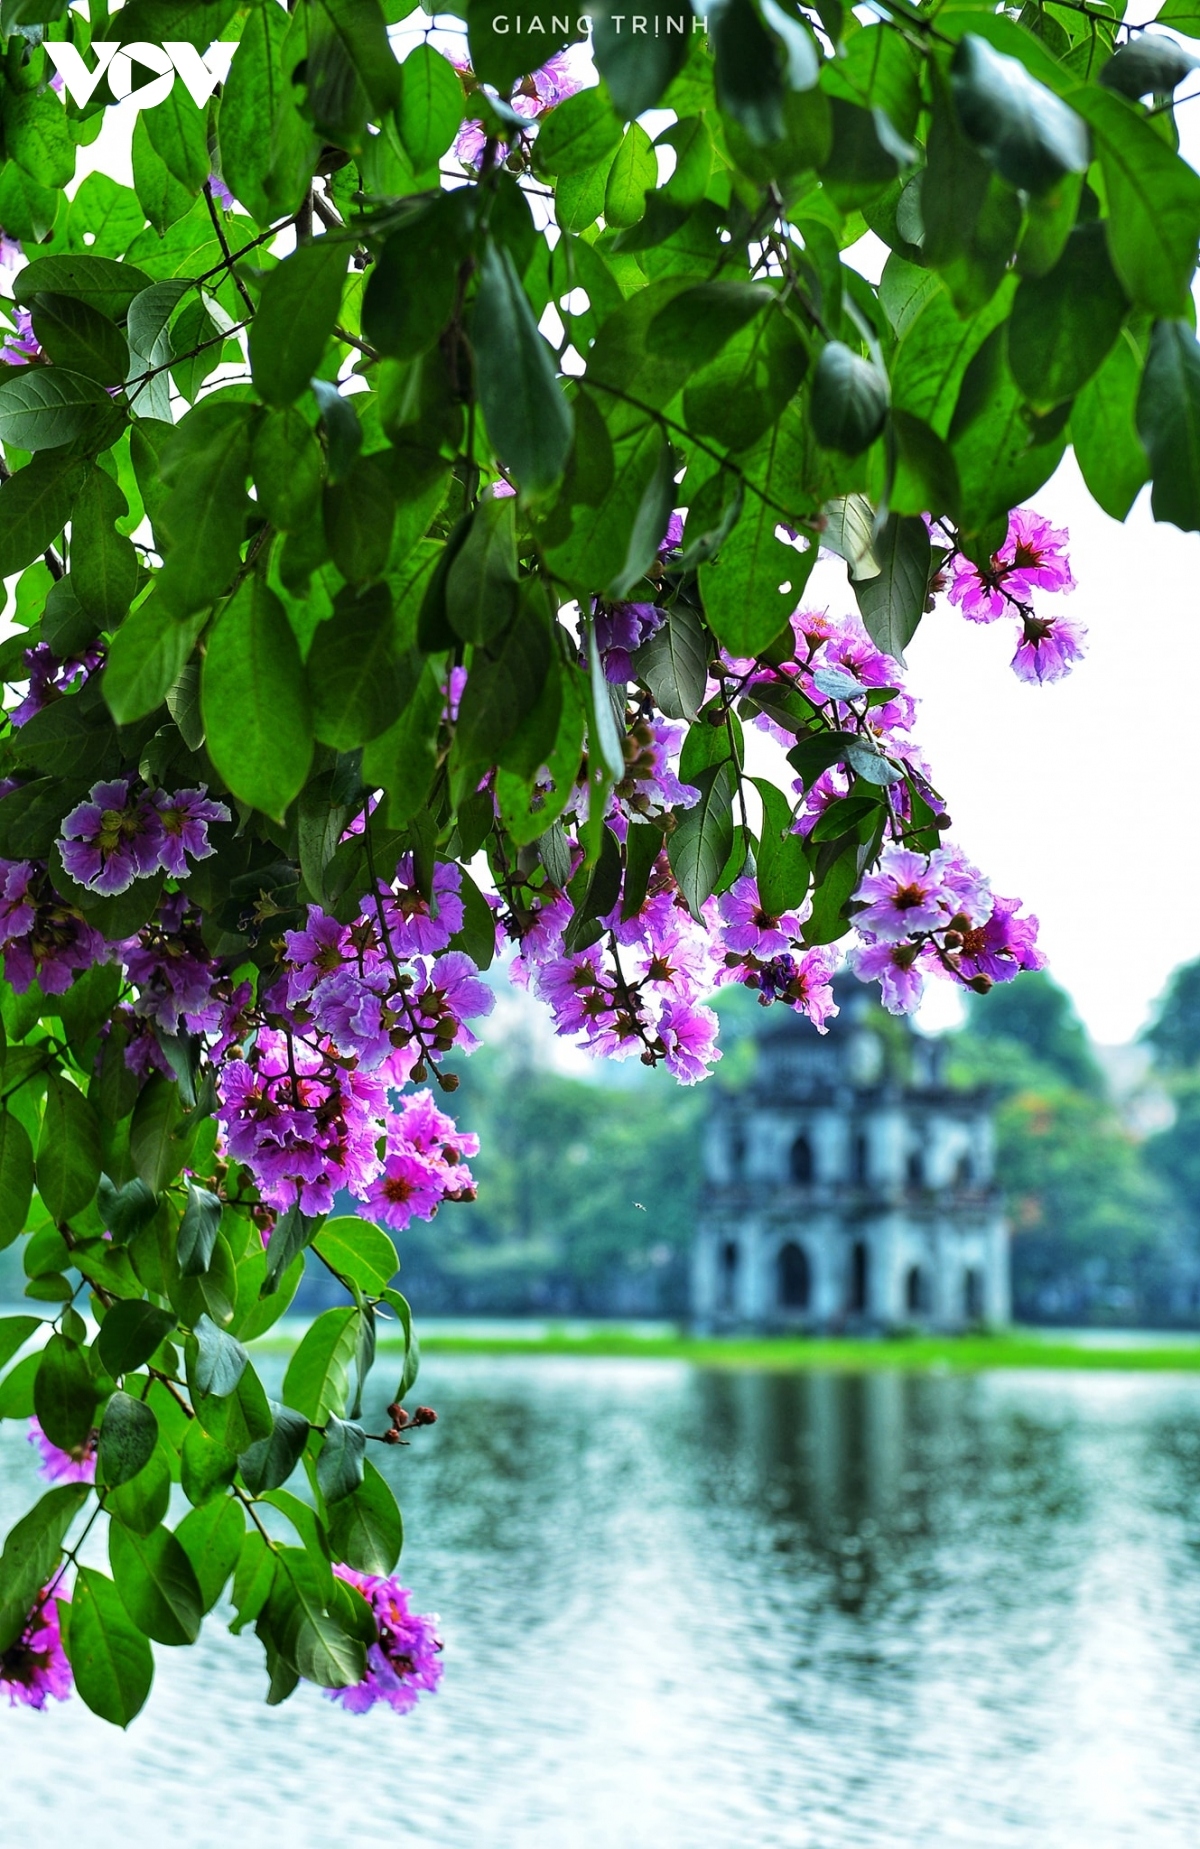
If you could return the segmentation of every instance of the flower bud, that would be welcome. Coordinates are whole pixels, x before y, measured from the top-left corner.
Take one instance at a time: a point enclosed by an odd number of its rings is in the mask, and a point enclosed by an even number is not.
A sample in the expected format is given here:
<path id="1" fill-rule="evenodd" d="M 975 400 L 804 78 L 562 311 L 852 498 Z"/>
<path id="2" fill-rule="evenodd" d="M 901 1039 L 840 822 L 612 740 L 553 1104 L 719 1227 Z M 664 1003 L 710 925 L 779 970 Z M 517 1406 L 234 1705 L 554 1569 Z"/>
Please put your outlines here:
<path id="1" fill-rule="evenodd" d="M 983 995 L 989 992 L 993 985 L 992 979 L 984 974 L 980 973 L 969 980 L 966 986 L 976 993 Z"/>
<path id="2" fill-rule="evenodd" d="M 426 1406 L 418 1406 L 413 1415 L 413 1424 L 418 1426 L 429 1425 L 437 1422 L 438 1416 L 433 1408 Z"/>

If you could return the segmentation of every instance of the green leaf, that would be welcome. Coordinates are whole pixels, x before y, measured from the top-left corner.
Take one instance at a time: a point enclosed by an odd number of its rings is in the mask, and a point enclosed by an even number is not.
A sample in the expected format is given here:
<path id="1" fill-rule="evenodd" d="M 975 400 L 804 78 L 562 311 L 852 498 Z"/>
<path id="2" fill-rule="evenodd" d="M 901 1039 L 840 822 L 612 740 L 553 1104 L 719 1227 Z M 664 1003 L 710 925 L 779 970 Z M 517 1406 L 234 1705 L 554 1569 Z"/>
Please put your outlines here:
<path id="1" fill-rule="evenodd" d="M 254 437 L 251 460 L 258 501 L 269 521 L 286 532 L 300 532 L 312 521 L 322 488 L 323 458 L 314 433 L 297 407 L 267 412 Z"/>
<path id="2" fill-rule="evenodd" d="M 449 60 L 426 41 L 414 46 L 400 67 L 397 122 L 401 139 L 416 172 L 422 173 L 435 164 L 450 148 L 462 120 L 464 97 L 461 79 Z"/>
<path id="3" fill-rule="evenodd" d="M 709 648 L 706 632 L 691 606 L 680 600 L 669 609 L 667 620 L 632 658 L 636 674 L 649 688 L 660 711 L 668 718 L 694 720 L 705 697 Z"/>
<path id="4" fill-rule="evenodd" d="M 734 834 L 732 805 L 736 778 L 729 761 L 708 766 L 694 779 L 701 792 L 700 801 L 691 808 L 675 810 L 677 825 L 668 842 L 668 856 L 680 890 L 693 916 L 699 917 L 704 901 L 713 893 L 732 851 Z"/>
<path id="5" fill-rule="evenodd" d="M 736 334 L 775 300 L 775 293 L 767 285 L 717 280 L 682 290 L 654 315 L 646 331 L 647 351 L 683 360 L 696 370 L 714 358 Z"/>
<path id="6" fill-rule="evenodd" d="M 374 1465 L 366 1461 L 362 1481 L 352 1493 L 335 1503 L 329 1512 L 329 1539 L 337 1558 L 358 1571 L 386 1576 L 393 1572 L 399 1559 L 403 1542 L 403 1524 L 393 1491 Z"/>
<path id="7" fill-rule="evenodd" d="M 652 0 L 644 15 L 645 31 L 637 33 L 624 29 L 630 22 L 630 14 L 618 14 L 601 0 L 594 0 L 587 9 L 593 24 L 593 58 L 622 119 L 632 119 L 654 106 L 687 60 L 692 17 L 669 0 Z"/>
<path id="8" fill-rule="evenodd" d="M 326 1609 L 326 1602 L 335 1603 L 333 1584 L 315 1567 L 310 1554 L 299 1549 L 284 1548 L 277 1550 L 275 1576 L 267 1606 L 259 1622 L 260 1633 L 265 1627 L 282 1655 L 299 1674 L 323 1687 L 347 1687 L 361 1681 L 365 1672 L 365 1648 L 361 1640 L 348 1634 L 343 1624 Z"/>
<path id="9" fill-rule="evenodd" d="M 724 646 L 736 655 L 754 655 L 766 647 L 784 627 L 816 561 L 817 547 L 813 544 L 804 553 L 783 545 L 775 536 L 780 517 L 775 508 L 756 496 L 749 500 L 741 518 L 721 548 L 717 559 L 700 567 L 700 582 L 708 624 Z"/>
<path id="10" fill-rule="evenodd" d="M 216 1603 L 235 1568 L 246 1532 L 245 1514 L 240 1503 L 231 1496 L 192 1510 L 176 1527 L 175 1537 L 189 1560 L 200 1590 L 202 1612 L 207 1613 Z"/>
<path id="11" fill-rule="evenodd" d="M 144 112 L 143 118 L 150 143 L 174 179 L 192 195 L 198 194 L 210 172 L 206 114 L 195 102 L 181 82 L 176 79 L 163 102 Z"/>
<path id="12" fill-rule="evenodd" d="M 153 1410 L 141 1400 L 119 1390 L 109 1398 L 101 1423 L 98 1450 L 99 1479 L 110 1489 L 115 1489 L 135 1477 L 149 1461 L 158 1443 L 158 1424 Z"/>
<path id="13" fill-rule="evenodd" d="M 128 513 L 128 504 L 119 487 L 105 471 L 93 465 L 83 480 L 72 512 L 71 587 L 81 609 L 99 628 L 115 629 L 127 613 L 138 586 L 139 570 L 137 553 L 129 539 L 116 530 L 116 523 Z"/>
<path id="14" fill-rule="evenodd" d="M 1153 331 L 1137 404 L 1137 428 L 1149 459 L 1152 481 L 1152 509 L 1156 520 L 1168 521 L 1185 531 L 1200 530 L 1200 343 L 1186 321 L 1160 321 Z"/>
<path id="15" fill-rule="evenodd" d="M 270 816 L 280 817 L 306 782 L 313 749 L 311 713 L 308 688 L 296 640 L 279 599 L 256 577 L 242 583 L 212 632 L 205 659 L 202 683 L 202 706 L 208 751 L 219 774 L 235 794 Z"/>
<path id="16" fill-rule="evenodd" d="M 177 1323 L 173 1313 L 143 1300 L 121 1300 L 111 1305 L 104 1318 L 97 1341 L 99 1355 L 108 1374 L 117 1378 L 140 1368 L 152 1355 Z"/>
<path id="17" fill-rule="evenodd" d="M 0 1367 L 5 1367 L 11 1358 L 36 1330 L 42 1326 L 42 1318 L 30 1315 L 18 1315 L 0 1318 Z"/>
<path id="18" fill-rule="evenodd" d="M 810 881 L 810 870 L 803 838 L 792 832 L 792 810 L 787 798 L 777 786 L 765 779 L 755 778 L 753 782 L 763 802 L 763 823 L 757 859 L 757 882 L 760 899 L 765 910 L 774 917 L 799 908 L 806 898 Z"/>
<path id="19" fill-rule="evenodd" d="M 960 40 L 951 64 L 953 96 L 964 131 L 1009 185 L 1036 195 L 1047 192 L 1064 174 L 1085 171 L 1090 156 L 1087 129 L 1076 113 L 1029 74 L 1021 62 L 998 53 L 982 38 L 969 32 Z"/>
<path id="20" fill-rule="evenodd" d="M 1110 92 L 1089 85 L 1072 93 L 1072 101 L 1092 127 L 1107 197 L 1107 237 L 1114 270 L 1130 300 L 1154 314 L 1170 318 L 1185 314 L 1200 240 L 1200 176 L 1176 154 L 1128 103 Z"/>
<path id="21" fill-rule="evenodd" d="M 253 509 L 244 488 L 249 468 L 253 406 L 214 394 L 186 413 L 163 448 L 160 468 L 173 488 L 154 516 L 155 530 L 168 536 L 170 543 L 155 591 L 174 615 L 181 618 L 212 603 L 227 589 L 239 566 L 245 518 Z"/>
<path id="22" fill-rule="evenodd" d="M 720 108 L 744 130 L 753 147 L 760 147 L 782 140 L 785 132 L 784 103 L 785 89 L 775 45 L 750 0 L 721 0 L 719 7 L 708 7 L 709 38 L 714 51 L 716 95 Z"/>
<path id="23" fill-rule="evenodd" d="M 34 1175 L 33 1152 L 28 1133 L 21 1121 L 7 1110 L 0 1110 L 0 1250 L 12 1243 L 24 1228 L 32 1193 Z"/>
<path id="24" fill-rule="evenodd" d="M 57 187 L 66 186 L 75 174 L 75 147 L 63 104 L 52 91 L 16 90 L 9 86 L 5 98 L 5 140 L 7 153 L 34 179 L 44 185 Z"/>
<path id="25" fill-rule="evenodd" d="M 338 314 L 349 256 L 349 245 L 329 235 L 299 247 L 268 275 L 248 339 L 253 382 L 263 402 L 280 407 L 291 404 L 305 391 L 318 368 Z"/>
<path id="26" fill-rule="evenodd" d="M 377 1294 L 391 1282 L 399 1266 L 396 1250 L 389 1236 L 377 1226 L 366 1220 L 347 1217 L 328 1220 L 313 1241 L 314 1249 L 340 1274 L 358 1284 L 365 1291 Z"/>
<path id="27" fill-rule="evenodd" d="M 589 87 L 566 99 L 549 112 L 539 128 L 533 158 L 536 171 L 546 175 L 563 175 L 577 173 L 592 167 L 612 154 L 623 140 L 621 123 L 601 90 Z"/>
<path id="28" fill-rule="evenodd" d="M 327 1419 L 324 1442 L 317 1458 L 316 1469 L 318 1485 L 327 1505 L 333 1505 L 356 1490 L 363 1481 L 365 1435 L 359 1425 L 342 1421 L 331 1413 Z"/>
<path id="29" fill-rule="evenodd" d="M 34 1386 L 34 1409 L 43 1430 L 53 1445 L 72 1453 L 83 1446 L 91 1432 L 98 1396 L 86 1354 L 79 1344 L 56 1332 L 51 1335 L 42 1351 Z"/>
<path id="30" fill-rule="evenodd" d="M 101 1171 L 100 1129 L 94 1108 L 76 1087 L 53 1072 L 48 1079 L 47 1096 L 37 1154 L 37 1182 L 40 1193 L 54 1219 L 63 1221 L 84 1207 L 96 1190 Z"/>
<path id="31" fill-rule="evenodd" d="M 87 1484 L 64 1484 L 48 1490 L 8 1533 L 0 1559 L 0 1655 L 19 1637 L 40 1590 L 48 1583 L 60 1559 L 63 1540 L 76 1514 L 92 1494 Z"/>
<path id="32" fill-rule="evenodd" d="M 888 411 L 887 378 L 870 362 L 853 352 L 843 342 L 829 341 L 822 350 L 813 381 L 809 414 L 818 444 L 854 456 L 869 448 L 880 434 Z"/>
<path id="33" fill-rule="evenodd" d="M 460 763 L 473 774 L 475 769 L 496 763 L 525 720 L 537 706 L 548 676 L 553 644 L 545 612 L 524 600 L 516 618 L 492 650 L 476 649 L 457 721 L 455 747 Z"/>
<path id="34" fill-rule="evenodd" d="M 115 410 L 103 387 L 93 379 L 60 367 L 30 366 L 0 385 L 0 443 L 29 451 L 56 449 L 90 433 L 110 427 Z"/>
<path id="35" fill-rule="evenodd" d="M 1166 36 L 1144 33 L 1123 43 L 1103 67 L 1097 81 L 1134 101 L 1150 94 L 1169 95 L 1197 65 L 1197 58 Z"/>
<path id="36" fill-rule="evenodd" d="M 289 1408 L 272 1402 L 274 1421 L 270 1435 L 258 1440 L 239 1456 L 238 1465 L 245 1485 L 252 1494 L 257 1496 L 279 1488 L 288 1480 L 304 1452 L 311 1428 L 308 1419 Z"/>
<path id="37" fill-rule="evenodd" d="M 147 1699 L 153 1678 L 153 1655 L 147 1638 L 131 1623 L 115 1584 L 93 1568 L 82 1567 L 77 1575 L 64 1642 L 78 1692 L 87 1706 L 99 1717 L 124 1728 L 137 1716 Z"/>
<path id="38" fill-rule="evenodd" d="M 1149 473 L 1149 463 L 1137 428 L 1136 410 L 1142 371 L 1142 354 L 1127 329 L 1118 339 L 1099 371 L 1088 381 L 1071 408 L 1071 435 L 1076 458 L 1085 482 L 1094 499 L 1114 519 L 1124 521 Z"/>
<path id="39" fill-rule="evenodd" d="M 87 303 L 72 297 L 48 292 L 35 296 L 32 308 L 32 325 L 37 340 L 54 364 L 90 378 L 102 386 L 123 384 L 128 366 L 128 346 L 124 336 L 112 320 Z"/>
<path id="40" fill-rule="evenodd" d="M 38 1352 L 24 1358 L 11 1368 L 0 1383 L 0 1419 L 11 1418 L 26 1419 L 34 1415 L 34 1388 L 41 1357 Z"/>
<path id="41" fill-rule="evenodd" d="M 658 547 L 666 533 L 675 498 L 674 457 L 670 443 L 664 436 L 661 440 L 655 469 L 645 487 L 631 525 L 624 561 L 606 587 L 609 596 L 619 599 L 627 596 L 644 577 L 656 560 Z"/>
<path id="42" fill-rule="evenodd" d="M 891 514 L 874 544 L 874 554 L 880 569 L 876 576 L 852 583 L 865 628 L 878 648 L 904 666 L 904 650 L 918 626 L 925 609 L 931 560 L 931 542 L 923 518 Z"/>
<path id="43" fill-rule="evenodd" d="M 362 312 L 364 336 L 379 353 L 396 358 L 415 358 L 432 347 L 453 313 L 460 268 L 470 251 L 474 223 L 470 188 L 442 193 L 426 204 L 407 213 L 387 239 L 368 277 Z"/>
<path id="44" fill-rule="evenodd" d="M 1117 338 L 1129 306 L 1109 260 L 1104 225 L 1096 222 L 1075 228 L 1057 265 L 1044 276 L 1024 278 L 1014 300 L 1008 342 L 1009 365 L 1016 382 L 1033 405 L 1048 408 L 1074 396 L 1100 367 Z"/>
<path id="45" fill-rule="evenodd" d="M 514 499 L 485 497 L 476 508 L 465 539 L 453 557 L 446 580 L 446 613 L 452 630 L 465 641 L 486 644 L 495 640 L 512 620 L 516 609 L 518 575 Z"/>
<path id="46" fill-rule="evenodd" d="M 338 593 L 332 617 L 318 627 L 307 660 L 307 678 L 315 733 L 320 740 L 340 751 L 350 750 L 382 734 L 393 721 L 401 703 L 399 679 L 394 657 L 391 593 L 386 585 L 373 585 L 356 596 L 349 588 Z"/>
<path id="47" fill-rule="evenodd" d="M 144 1536 L 120 1524 L 112 1524 L 109 1533 L 109 1557 L 117 1592 L 130 1618 L 145 1635 L 164 1645 L 192 1644 L 198 1636 L 204 1610 L 200 1587 L 188 1556 L 173 1533 L 161 1525 Z"/>
<path id="48" fill-rule="evenodd" d="M 176 179 L 152 144 L 145 111 L 140 111 L 136 118 L 132 141 L 132 175 L 138 202 L 154 230 L 161 236 L 192 210 L 195 195 Z"/>
<path id="49" fill-rule="evenodd" d="M 342 481 L 329 484 L 324 491 L 323 518 L 324 531 L 331 557 L 344 578 L 353 585 L 362 585 L 382 575 L 388 563 L 397 505 L 386 462 L 376 456 L 359 457 Z"/>
<path id="50" fill-rule="evenodd" d="M 154 280 L 135 265 L 107 258 L 81 254 L 38 257 L 21 269 L 14 286 L 14 298 L 29 307 L 39 293 L 51 293 L 74 297 L 114 320 L 124 319 L 132 300 Z"/>
<path id="51" fill-rule="evenodd" d="M 607 224 L 618 228 L 630 226 L 640 221 L 646 210 L 645 194 L 656 187 L 658 175 L 657 159 L 649 136 L 637 122 L 632 122 L 626 131 L 608 172 L 604 202 L 604 214 Z"/>
<path id="52" fill-rule="evenodd" d="M 196 1507 L 205 1507 L 228 1488 L 237 1473 L 237 1449 L 221 1438 L 212 1437 L 195 1421 L 187 1428 L 181 1451 L 181 1484 L 187 1499 Z"/>
<path id="53" fill-rule="evenodd" d="M 171 420 L 170 382 L 167 369 L 175 355 L 169 325 L 178 304 L 191 286 L 185 279 L 169 278 L 156 283 L 138 295 L 130 305 L 127 321 L 130 354 L 127 377 L 130 407 L 136 416 L 165 421 Z"/>
<path id="54" fill-rule="evenodd" d="M 263 6 L 251 9 L 244 19 L 237 48 L 220 99 L 218 130 L 222 174 L 235 196 L 264 228 L 297 210 L 307 190 L 317 146 L 311 127 L 302 117 L 297 106 L 303 92 L 292 83 L 286 47 L 292 22 L 285 10 Z"/>
<path id="55" fill-rule="evenodd" d="M 354 1357 L 357 1340 L 359 1312 L 353 1305 L 323 1312 L 305 1333 L 288 1366 L 283 1383 L 284 1401 L 315 1423 L 322 1423 L 331 1410 L 340 1415 L 345 1411 L 349 1386 L 348 1369 Z"/>
<path id="56" fill-rule="evenodd" d="M 489 239 L 483 255 L 480 284 L 472 324 L 480 400 L 490 437 L 501 462 L 514 474 L 525 494 L 536 497 L 548 493 L 562 477 L 571 445 L 573 415 L 556 377 L 551 351 L 538 328 L 510 253 Z"/>
<path id="57" fill-rule="evenodd" d="M 181 1274 L 185 1277 L 201 1276 L 209 1269 L 220 1223 L 222 1207 L 219 1197 L 189 1179 L 187 1185 L 187 1203 L 180 1226 L 177 1251 Z"/>
<path id="58" fill-rule="evenodd" d="M 199 1392 L 223 1398 L 234 1393 L 250 1360 L 246 1350 L 239 1342 L 219 1328 L 208 1315 L 202 1315 L 196 1323 L 194 1332 L 197 1346 L 196 1359 L 190 1371 L 194 1386 Z"/>
<path id="59" fill-rule="evenodd" d="M 184 1149 L 181 1139 L 183 1112 L 177 1083 L 155 1073 L 144 1087 L 134 1110 L 130 1133 L 130 1151 L 138 1175 L 156 1195 L 178 1174 L 183 1165 Z"/>
<path id="60" fill-rule="evenodd" d="M 152 592 L 122 623 L 110 645 L 102 683 L 106 705 L 118 725 L 129 724 L 156 711 L 179 678 L 191 654 L 196 639 L 208 618 L 206 610 L 178 620 Z"/>

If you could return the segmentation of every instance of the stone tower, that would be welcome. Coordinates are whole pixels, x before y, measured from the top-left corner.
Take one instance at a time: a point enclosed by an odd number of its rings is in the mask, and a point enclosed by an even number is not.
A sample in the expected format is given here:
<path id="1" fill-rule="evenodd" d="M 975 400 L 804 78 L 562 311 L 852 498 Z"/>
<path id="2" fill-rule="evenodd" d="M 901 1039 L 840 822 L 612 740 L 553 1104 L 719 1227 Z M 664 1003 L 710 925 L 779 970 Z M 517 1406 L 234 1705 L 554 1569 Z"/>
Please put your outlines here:
<path id="1" fill-rule="evenodd" d="M 869 990 L 850 976 L 835 984 L 840 1011 L 823 1038 L 801 1017 L 776 1005 L 764 1013 L 754 1081 L 736 1094 L 717 1092 L 705 1132 L 706 1187 L 693 1251 L 691 1294 L 693 1318 L 699 1328 L 858 1330 L 915 1326 L 946 1330 L 1007 1323 L 1010 1311 L 1008 1235 L 993 1177 L 993 1143 L 989 1095 L 949 1088 L 941 1077 L 943 1049 L 903 1021 L 881 1016 Z"/>

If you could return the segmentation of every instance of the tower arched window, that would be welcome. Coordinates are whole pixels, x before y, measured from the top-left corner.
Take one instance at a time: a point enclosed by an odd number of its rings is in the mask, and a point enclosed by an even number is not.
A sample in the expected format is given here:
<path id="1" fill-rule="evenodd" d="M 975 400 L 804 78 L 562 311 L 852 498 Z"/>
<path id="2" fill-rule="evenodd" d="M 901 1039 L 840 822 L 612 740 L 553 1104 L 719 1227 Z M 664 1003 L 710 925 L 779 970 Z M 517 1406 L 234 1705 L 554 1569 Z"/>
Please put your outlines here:
<path id="1" fill-rule="evenodd" d="M 975 1173 L 974 1162 L 971 1154 L 968 1150 L 959 1157 L 956 1167 L 956 1182 L 961 1187 L 971 1187 L 975 1180 Z"/>
<path id="2" fill-rule="evenodd" d="M 813 1150 L 807 1132 L 802 1132 L 793 1143 L 790 1156 L 790 1171 L 793 1182 L 802 1185 L 811 1184 L 815 1178 L 815 1168 Z"/>
<path id="3" fill-rule="evenodd" d="M 869 1298 L 869 1255 L 866 1243 L 860 1239 L 853 1244 L 850 1257 L 849 1299 L 848 1307 L 851 1314 L 866 1314 Z"/>
<path id="4" fill-rule="evenodd" d="M 744 1171 L 747 1152 L 747 1144 L 744 1130 L 740 1124 L 735 1124 L 730 1132 L 729 1149 L 730 1168 L 734 1178 L 740 1177 Z"/>
<path id="5" fill-rule="evenodd" d="M 806 1253 L 798 1243 L 791 1240 L 782 1246 L 777 1259 L 777 1298 L 780 1308 L 805 1311 L 809 1306 L 811 1291 L 811 1271 Z"/>
<path id="6" fill-rule="evenodd" d="M 970 1267 L 965 1272 L 963 1282 L 963 1307 L 965 1319 L 969 1322 L 977 1322 L 982 1319 L 984 1306 L 983 1287 L 983 1277 L 978 1268 Z"/>
<path id="7" fill-rule="evenodd" d="M 919 1147 L 909 1151 L 907 1158 L 906 1167 L 908 1185 L 912 1188 L 923 1188 L 926 1184 L 924 1153 Z"/>
<path id="8" fill-rule="evenodd" d="M 736 1305 L 736 1289 L 740 1255 L 739 1245 L 736 1240 L 728 1240 L 722 1243 L 720 1251 L 720 1298 L 721 1308 L 726 1311 L 732 1311 Z"/>
<path id="9" fill-rule="evenodd" d="M 854 1183 L 860 1186 L 867 1185 L 869 1178 L 869 1146 L 866 1134 L 860 1131 L 854 1134 L 851 1150 L 851 1176 Z"/>
<path id="10" fill-rule="evenodd" d="M 919 1265 L 914 1265 L 908 1270 L 905 1285 L 906 1308 L 909 1314 L 916 1315 L 924 1314 L 928 1308 L 928 1294 L 925 1274 Z"/>

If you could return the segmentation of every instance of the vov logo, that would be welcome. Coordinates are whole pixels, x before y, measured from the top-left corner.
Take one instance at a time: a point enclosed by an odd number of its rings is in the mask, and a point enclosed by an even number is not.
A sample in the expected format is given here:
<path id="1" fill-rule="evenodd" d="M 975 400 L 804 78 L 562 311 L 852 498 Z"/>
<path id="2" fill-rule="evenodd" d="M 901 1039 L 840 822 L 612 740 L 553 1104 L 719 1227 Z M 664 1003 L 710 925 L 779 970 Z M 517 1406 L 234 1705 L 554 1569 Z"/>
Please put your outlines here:
<path id="1" fill-rule="evenodd" d="M 106 75 L 113 95 L 120 101 L 132 99 L 137 108 L 152 108 L 167 98 L 178 75 L 198 108 L 206 104 L 217 84 L 227 77 L 237 42 L 213 42 L 203 55 L 189 42 L 165 42 L 161 45 L 138 41 L 127 43 L 97 41 L 90 47 L 97 60 L 94 70 L 88 68 L 79 49 L 70 43 L 45 43 L 44 48 L 60 75 L 69 98 L 81 108 L 86 105 Z M 136 63 L 157 74 L 149 82 L 134 88 L 132 67 Z"/>

